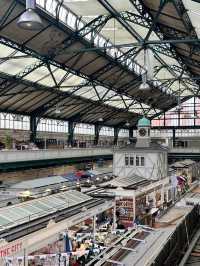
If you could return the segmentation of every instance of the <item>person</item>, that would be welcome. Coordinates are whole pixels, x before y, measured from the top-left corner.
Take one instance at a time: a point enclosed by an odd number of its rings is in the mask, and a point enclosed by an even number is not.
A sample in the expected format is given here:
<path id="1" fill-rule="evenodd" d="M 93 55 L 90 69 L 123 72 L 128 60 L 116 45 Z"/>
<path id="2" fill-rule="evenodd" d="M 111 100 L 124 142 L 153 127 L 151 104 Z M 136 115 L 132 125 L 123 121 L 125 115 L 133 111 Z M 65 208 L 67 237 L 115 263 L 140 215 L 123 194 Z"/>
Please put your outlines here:
<path id="1" fill-rule="evenodd" d="M 136 225 L 140 225 L 141 223 L 141 222 L 138 215 L 135 217 L 134 224 Z"/>
<path id="2" fill-rule="evenodd" d="M 178 186 L 180 187 L 181 191 L 181 193 L 184 193 L 185 191 L 185 181 L 186 181 L 184 176 L 180 175 L 181 176 L 177 176 Z"/>
<path id="3" fill-rule="evenodd" d="M 70 260 L 70 264 L 68 265 L 75 266 L 80 266 L 79 262 L 77 261 L 75 257 L 71 257 Z"/>
<path id="4" fill-rule="evenodd" d="M 185 180 L 185 192 L 187 192 L 189 190 L 188 177 L 186 173 L 185 172 L 182 174 Z"/>
<path id="5" fill-rule="evenodd" d="M 82 255 L 78 260 L 79 265 L 83 265 L 84 266 L 86 264 L 86 260 L 85 255 Z"/>
<path id="6" fill-rule="evenodd" d="M 92 255 L 93 255 L 93 251 L 92 247 L 89 247 L 85 249 L 89 251 L 87 255 L 86 262 L 89 262 Z"/>
<path id="7" fill-rule="evenodd" d="M 123 224 L 119 223 L 117 225 L 117 229 L 125 229 L 125 226 Z"/>

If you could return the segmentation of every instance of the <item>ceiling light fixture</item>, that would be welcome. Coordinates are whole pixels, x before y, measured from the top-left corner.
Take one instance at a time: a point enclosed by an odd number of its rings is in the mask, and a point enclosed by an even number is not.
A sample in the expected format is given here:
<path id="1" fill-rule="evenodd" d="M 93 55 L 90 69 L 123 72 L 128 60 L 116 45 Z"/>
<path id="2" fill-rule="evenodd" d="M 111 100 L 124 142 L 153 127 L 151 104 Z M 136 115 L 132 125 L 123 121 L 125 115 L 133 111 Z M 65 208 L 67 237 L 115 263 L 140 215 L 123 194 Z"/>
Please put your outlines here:
<path id="1" fill-rule="evenodd" d="M 180 112 L 182 110 L 182 106 L 181 105 L 177 105 L 176 110 L 178 112 Z"/>
<path id="2" fill-rule="evenodd" d="M 60 108 L 57 106 L 56 107 L 55 112 L 56 114 L 60 114 L 61 112 Z"/>
<path id="3" fill-rule="evenodd" d="M 142 76 L 142 82 L 139 87 L 139 90 L 146 91 L 148 91 L 150 88 L 149 84 L 147 82 L 147 76 L 145 72 Z"/>
<path id="4" fill-rule="evenodd" d="M 125 124 L 125 126 L 129 127 L 130 125 L 131 124 L 127 121 Z"/>
<path id="5" fill-rule="evenodd" d="M 146 54 L 147 52 L 145 48 L 144 50 L 144 71 L 145 71 L 142 75 L 142 84 L 139 86 L 139 90 L 144 91 L 146 91 L 150 89 L 150 87 L 148 83 L 147 82 L 147 69 L 146 58 Z"/>
<path id="6" fill-rule="evenodd" d="M 192 119 L 199 119 L 199 117 L 197 111 L 194 111 L 194 115 L 191 116 Z"/>
<path id="7" fill-rule="evenodd" d="M 179 86 L 178 97 L 177 106 L 175 110 L 177 111 L 175 112 L 180 112 L 183 108 L 181 105 L 181 96 L 180 83 L 180 77 L 179 80 Z"/>
<path id="8" fill-rule="evenodd" d="M 103 118 L 99 118 L 98 121 L 99 122 L 103 122 Z"/>
<path id="9" fill-rule="evenodd" d="M 36 5 L 36 0 L 26 0 L 26 11 L 22 14 L 17 22 L 17 25 L 21 28 L 25 30 L 40 30 L 43 26 L 42 20 L 41 20 L 40 16 L 36 13 L 35 9 Z"/>
<path id="10" fill-rule="evenodd" d="M 139 90 L 146 91 L 147 91 L 151 88 L 150 87 L 148 83 L 143 83 L 139 86 Z"/>

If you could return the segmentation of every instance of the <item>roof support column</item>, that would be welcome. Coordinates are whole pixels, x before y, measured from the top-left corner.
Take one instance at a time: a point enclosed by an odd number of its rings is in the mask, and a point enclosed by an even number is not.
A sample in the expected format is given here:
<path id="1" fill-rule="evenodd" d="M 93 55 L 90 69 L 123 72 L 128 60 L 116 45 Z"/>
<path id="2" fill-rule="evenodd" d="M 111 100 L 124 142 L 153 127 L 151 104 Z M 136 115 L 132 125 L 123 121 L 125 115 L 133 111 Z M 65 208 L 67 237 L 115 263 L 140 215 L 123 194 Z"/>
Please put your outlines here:
<path id="1" fill-rule="evenodd" d="M 120 129 L 121 128 L 115 127 L 114 128 L 114 140 L 113 144 L 116 145 L 117 145 L 118 141 L 118 137 Z"/>
<path id="2" fill-rule="evenodd" d="M 37 120 L 36 116 L 31 115 L 30 118 L 30 142 L 36 143 L 34 142 L 36 142 L 37 128 Z"/>
<path id="3" fill-rule="evenodd" d="M 130 142 L 133 138 L 133 128 L 129 128 L 129 140 Z"/>
<path id="4" fill-rule="evenodd" d="M 68 138 L 68 146 L 69 146 L 73 147 L 74 145 L 74 131 L 76 124 L 75 122 L 69 121 L 68 122 L 68 135 L 69 133 Z"/>
<path id="5" fill-rule="evenodd" d="M 98 145 L 99 141 L 99 134 L 102 126 L 98 124 L 95 124 L 95 130 L 94 141 L 94 145 Z"/>

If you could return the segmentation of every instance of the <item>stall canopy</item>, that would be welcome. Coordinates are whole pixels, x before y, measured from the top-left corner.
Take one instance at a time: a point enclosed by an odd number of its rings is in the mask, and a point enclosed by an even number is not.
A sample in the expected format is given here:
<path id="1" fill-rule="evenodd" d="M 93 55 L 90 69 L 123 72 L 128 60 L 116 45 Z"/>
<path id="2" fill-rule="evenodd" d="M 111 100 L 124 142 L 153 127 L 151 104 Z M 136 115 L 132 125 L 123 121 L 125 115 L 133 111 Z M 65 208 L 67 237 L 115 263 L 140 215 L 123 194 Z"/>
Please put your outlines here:
<path id="1" fill-rule="evenodd" d="M 130 188 L 137 189 L 139 185 L 140 186 L 148 185 L 148 184 L 152 183 L 152 181 L 136 175 L 129 177 L 118 177 L 112 180 L 102 184 L 101 186 L 104 187 L 117 187 Z"/>
<path id="2" fill-rule="evenodd" d="M 0 210 L 0 231 L 4 230 L 4 229 L 13 227 L 18 226 L 24 223 L 40 218 L 53 213 L 57 211 L 63 210 L 76 205 L 87 201 L 93 199 L 89 196 L 84 194 L 74 190 L 75 191 L 69 191 L 62 193 L 55 194 L 51 196 L 33 200 L 13 206 L 2 208 Z"/>
<path id="3" fill-rule="evenodd" d="M 68 182 L 67 181 L 67 180 L 61 176 L 48 176 L 50 177 L 39 178 L 30 180 L 26 180 L 21 182 L 19 182 L 15 184 L 10 187 L 12 189 L 33 189 L 40 188 L 52 185 L 60 184 Z"/>

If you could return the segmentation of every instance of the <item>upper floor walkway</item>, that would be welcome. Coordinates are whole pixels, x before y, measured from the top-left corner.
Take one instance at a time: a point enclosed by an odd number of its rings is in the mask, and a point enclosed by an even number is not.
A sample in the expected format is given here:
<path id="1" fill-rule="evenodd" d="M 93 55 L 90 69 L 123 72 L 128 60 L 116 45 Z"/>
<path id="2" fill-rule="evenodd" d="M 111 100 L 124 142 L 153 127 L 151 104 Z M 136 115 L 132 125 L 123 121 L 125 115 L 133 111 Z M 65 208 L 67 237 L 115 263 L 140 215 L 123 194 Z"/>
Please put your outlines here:
<path id="1" fill-rule="evenodd" d="M 59 150 L 52 149 L 44 150 L 24 150 L 20 151 L 16 150 L 8 150 L 0 152 L 0 170 L 7 169 L 12 169 L 28 167 L 36 166 L 53 165 L 67 163 L 82 162 L 101 158 L 108 159 L 112 159 L 113 153 L 112 147 L 109 148 L 98 147 L 94 148 L 70 148 Z"/>
<path id="2" fill-rule="evenodd" d="M 113 154 L 112 148 L 104 148 L 100 147 L 102 148 L 70 148 L 59 150 L 50 149 L 46 150 L 29 150 L 17 151 L 19 150 L 1 151 L 0 154 L 0 163 L 16 162 L 29 161 L 45 160 L 69 158 L 79 158 L 90 157 L 105 156 L 109 156 Z"/>
<path id="3" fill-rule="evenodd" d="M 103 159 L 113 159 L 113 147 L 94 147 L 92 148 L 69 148 L 58 150 L 53 149 L 43 150 L 20 150 L 22 151 L 14 150 L 8 150 L 0 152 L 0 170 L 7 169 L 13 169 L 28 167 L 40 166 L 44 166 L 68 163 L 85 162 L 102 158 Z M 180 159 L 200 159 L 200 147 L 195 148 L 191 148 L 173 148 L 169 149 L 169 153 L 168 157 L 173 160 Z"/>

